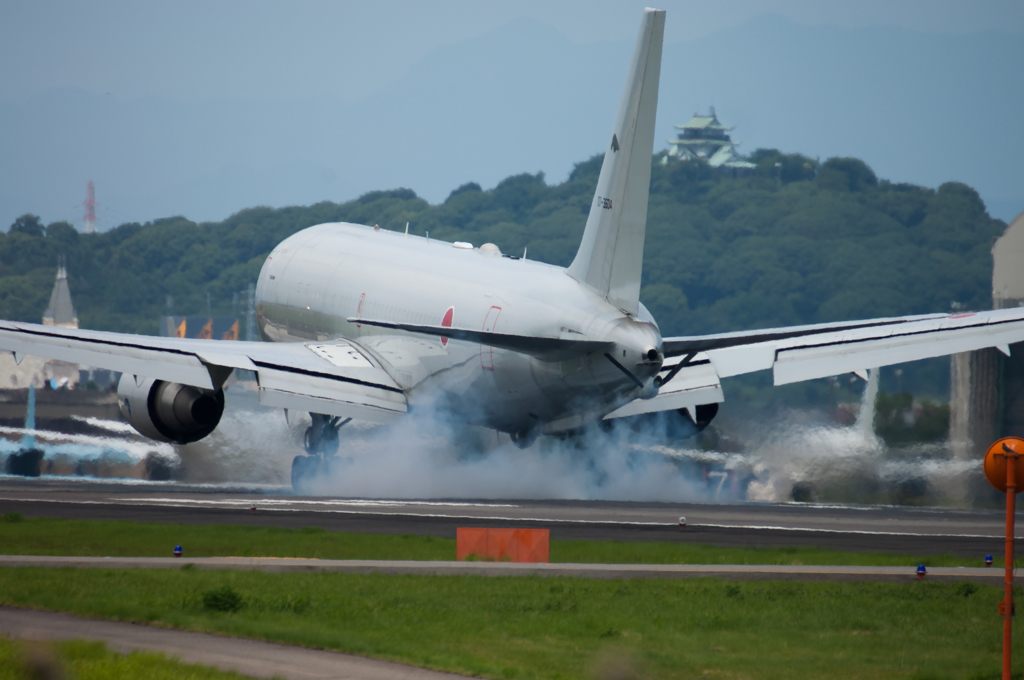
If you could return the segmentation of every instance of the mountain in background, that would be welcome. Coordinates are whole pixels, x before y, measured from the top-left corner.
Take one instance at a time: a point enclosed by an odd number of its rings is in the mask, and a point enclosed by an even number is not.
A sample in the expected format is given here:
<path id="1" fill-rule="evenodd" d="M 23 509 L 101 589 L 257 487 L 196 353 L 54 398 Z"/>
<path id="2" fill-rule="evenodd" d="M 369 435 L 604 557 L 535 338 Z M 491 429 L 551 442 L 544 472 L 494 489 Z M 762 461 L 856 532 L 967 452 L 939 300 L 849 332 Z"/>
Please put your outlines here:
<path id="1" fill-rule="evenodd" d="M 379 187 L 408 186 L 432 203 L 441 202 L 453 187 L 472 180 L 490 188 L 511 174 L 541 171 L 557 183 L 568 176 L 575 161 L 602 149 L 610 130 L 629 59 L 630 42 L 577 45 L 553 28 L 521 19 L 479 38 L 440 48 L 418 62 L 406 75 L 366 100 L 347 104 L 333 99 L 272 101 L 173 101 L 155 98 L 122 101 L 100 92 L 50 91 L 23 102 L 0 103 L 0 223 L 9 224 L 21 213 L 38 212 L 47 220 L 79 220 L 86 181 L 96 181 L 100 227 L 179 213 L 198 221 L 222 219 L 247 205 L 308 205 L 324 200 L 345 201 Z M 885 27 L 844 30 L 823 26 L 803 26 L 768 15 L 715 35 L 665 46 L 656 145 L 664 149 L 675 125 L 713 104 L 746 152 L 766 146 L 802 152 L 812 157 L 851 156 L 869 159 L 879 176 L 934 187 L 953 179 L 977 188 L 993 215 L 1007 221 L 1024 208 L 1024 129 L 1016 120 L 1024 105 L 1024 41 L 1012 34 L 938 35 Z"/>

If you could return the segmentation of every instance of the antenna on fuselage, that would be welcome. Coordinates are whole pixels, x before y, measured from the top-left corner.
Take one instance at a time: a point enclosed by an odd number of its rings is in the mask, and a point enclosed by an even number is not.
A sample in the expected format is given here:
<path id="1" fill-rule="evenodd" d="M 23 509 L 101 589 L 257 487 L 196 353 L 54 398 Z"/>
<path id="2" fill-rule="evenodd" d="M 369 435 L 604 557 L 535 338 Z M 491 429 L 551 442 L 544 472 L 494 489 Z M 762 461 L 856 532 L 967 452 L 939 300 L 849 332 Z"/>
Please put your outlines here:
<path id="1" fill-rule="evenodd" d="M 405 226 L 405 235 L 408 235 L 409 231 L 409 222 L 407 222 Z"/>
<path id="2" fill-rule="evenodd" d="M 523 260 L 527 259 L 526 258 L 527 252 L 527 247 L 524 247 L 524 253 L 522 257 Z"/>

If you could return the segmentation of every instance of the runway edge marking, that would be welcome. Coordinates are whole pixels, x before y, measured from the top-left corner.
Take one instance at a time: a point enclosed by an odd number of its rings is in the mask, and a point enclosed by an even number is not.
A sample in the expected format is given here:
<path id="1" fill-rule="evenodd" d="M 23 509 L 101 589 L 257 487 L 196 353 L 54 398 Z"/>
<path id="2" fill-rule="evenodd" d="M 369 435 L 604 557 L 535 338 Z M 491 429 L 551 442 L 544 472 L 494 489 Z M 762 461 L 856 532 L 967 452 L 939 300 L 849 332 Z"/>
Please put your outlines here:
<path id="1" fill-rule="evenodd" d="M 373 515 L 389 517 L 416 517 L 467 520 L 609 525 L 675 527 L 679 522 L 634 522 L 618 520 L 592 520 L 463 515 L 432 513 L 363 511 L 355 510 L 265 507 L 262 512 L 310 512 L 353 515 Z M 893 532 L 762 525 L 742 525 L 688 522 L 687 527 L 788 531 L 795 532 L 941 538 L 961 538 L 1004 539 L 1003 535 L 923 533 L 907 532 Z M 76 504 L 193 508 L 198 505 L 179 502 L 164 503 L 109 501 L 85 501 L 54 499 L 33 499 L 0 497 L 0 501 Z"/>

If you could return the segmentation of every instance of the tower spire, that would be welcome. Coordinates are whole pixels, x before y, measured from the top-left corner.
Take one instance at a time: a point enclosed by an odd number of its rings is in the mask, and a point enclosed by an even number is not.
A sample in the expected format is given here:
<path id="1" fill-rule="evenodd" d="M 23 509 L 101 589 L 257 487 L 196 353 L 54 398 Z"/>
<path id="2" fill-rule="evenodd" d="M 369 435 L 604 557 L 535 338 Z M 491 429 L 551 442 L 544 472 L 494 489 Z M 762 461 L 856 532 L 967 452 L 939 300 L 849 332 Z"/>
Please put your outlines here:
<path id="1" fill-rule="evenodd" d="M 79 328 L 79 322 L 72 303 L 67 279 L 66 256 L 61 256 L 58 260 L 58 269 L 54 286 L 48 306 L 44 313 L 42 321 L 44 325 L 72 328 Z"/>

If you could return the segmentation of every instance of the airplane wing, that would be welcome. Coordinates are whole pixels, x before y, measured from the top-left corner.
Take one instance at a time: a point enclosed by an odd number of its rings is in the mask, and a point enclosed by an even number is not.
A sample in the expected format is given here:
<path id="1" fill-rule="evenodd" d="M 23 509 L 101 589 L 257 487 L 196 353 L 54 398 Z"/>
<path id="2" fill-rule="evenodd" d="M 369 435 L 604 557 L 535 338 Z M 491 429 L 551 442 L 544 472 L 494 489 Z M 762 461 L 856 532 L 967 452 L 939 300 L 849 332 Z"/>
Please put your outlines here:
<path id="1" fill-rule="evenodd" d="M 721 378 L 772 368 L 776 385 L 849 373 L 863 374 L 867 369 L 991 347 L 999 349 L 1008 355 L 1010 344 L 1024 341 L 1024 307 L 983 312 L 947 315 L 929 315 L 826 324 L 691 337 L 672 337 L 663 339 L 666 356 L 696 357 L 702 351 Z"/>
<path id="2" fill-rule="evenodd" d="M 663 338 L 663 351 L 667 357 L 657 378 L 661 386 L 656 396 L 649 399 L 636 399 L 607 414 L 605 420 L 721 402 L 724 398 L 719 379 L 772 368 L 775 386 L 852 372 L 866 378 L 868 369 L 995 346 L 1009 356 L 1009 345 L 1024 341 L 1024 308 L 983 312 L 951 315 L 937 314 L 830 323 L 699 336 Z"/>
<path id="3" fill-rule="evenodd" d="M 234 368 L 254 371 L 257 375 L 260 401 L 265 405 L 379 422 L 384 422 L 407 412 L 407 401 L 404 393 L 377 358 L 356 343 L 345 340 L 327 342 L 287 343 L 242 342 L 158 337 L 73 329 L 14 322 L 0 321 L 0 349 L 13 352 L 17 361 L 24 355 L 33 355 L 208 389 L 220 388 Z"/>

